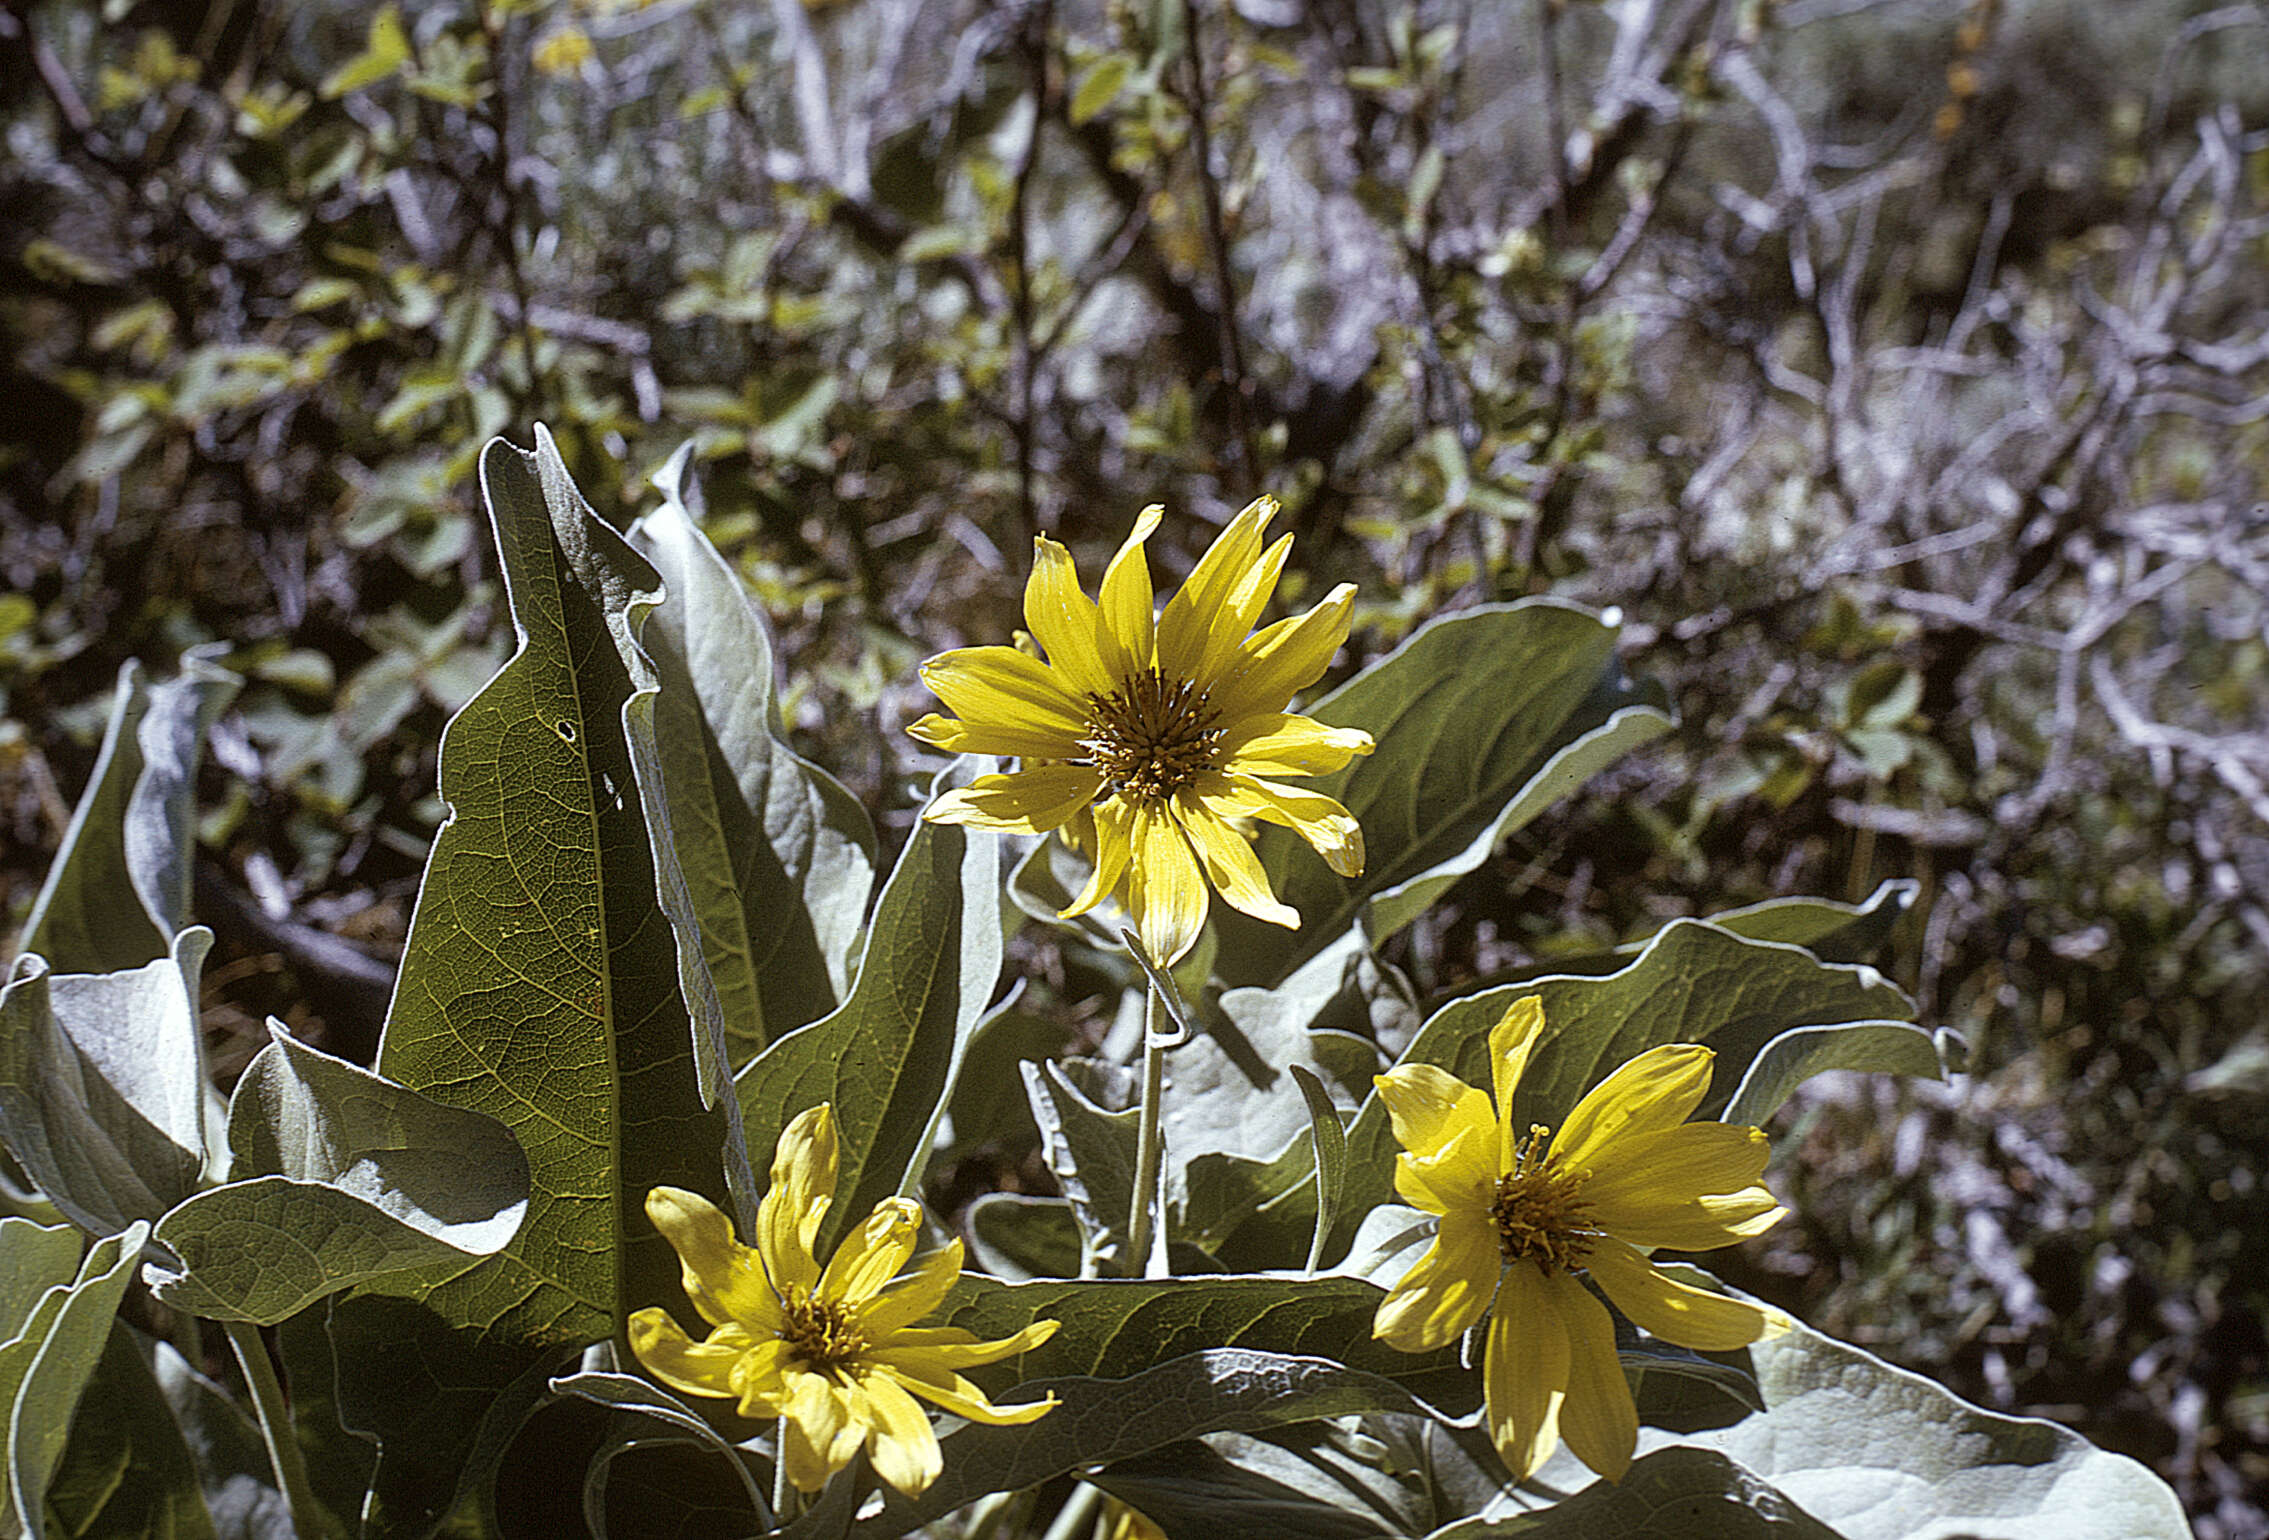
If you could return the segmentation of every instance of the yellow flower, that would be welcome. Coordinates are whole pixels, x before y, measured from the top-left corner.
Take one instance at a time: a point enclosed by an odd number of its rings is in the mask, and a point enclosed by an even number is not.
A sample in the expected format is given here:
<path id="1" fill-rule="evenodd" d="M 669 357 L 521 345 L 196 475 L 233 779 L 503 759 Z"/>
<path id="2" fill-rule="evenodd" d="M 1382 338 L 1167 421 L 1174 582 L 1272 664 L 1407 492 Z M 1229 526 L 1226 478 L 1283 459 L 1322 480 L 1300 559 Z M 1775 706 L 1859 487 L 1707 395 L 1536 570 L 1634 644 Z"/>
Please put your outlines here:
<path id="1" fill-rule="evenodd" d="M 1164 1530 L 1140 1511 L 1116 1498 L 1110 1498 L 1105 1501 L 1101 1534 L 1103 1540 L 1167 1540 Z"/>
<path id="2" fill-rule="evenodd" d="M 964 1250 L 958 1238 L 887 1288 L 914 1251 L 921 1208 L 908 1198 L 886 1198 L 822 1270 L 811 1248 L 836 1186 L 837 1145 L 831 1105 L 823 1103 L 795 1117 L 781 1137 L 758 1218 L 757 1246 L 740 1245 L 729 1219 L 706 1199 L 680 1188 L 656 1187 L 646 1197 L 646 1213 L 680 1255 L 685 1293 L 712 1330 L 695 1343 L 661 1307 L 639 1310 L 628 1321 L 629 1342 L 642 1365 L 660 1381 L 687 1394 L 736 1399 L 741 1416 L 781 1419 L 787 1477 L 800 1491 L 816 1491 L 863 1446 L 881 1479 L 910 1496 L 927 1488 L 942 1470 L 938 1439 L 916 1395 L 971 1421 L 999 1425 L 1029 1423 L 1055 1407 L 1056 1399 L 998 1408 L 958 1370 L 996 1362 L 1046 1342 L 1058 1323 L 1038 1321 L 1008 1339 L 982 1343 L 965 1329 L 913 1325 L 939 1305 L 960 1275 Z"/>
<path id="3" fill-rule="evenodd" d="M 1262 535 L 1278 504 L 1265 496 L 1245 508 L 1219 535 L 1175 597 L 1156 615 L 1144 544 L 1160 525 L 1161 509 L 1147 508 L 1104 574 L 1099 604 L 1082 593 L 1069 551 L 1040 537 L 1023 608 L 1046 661 L 1005 645 L 959 649 L 924 663 L 922 679 L 958 718 L 931 714 L 909 726 L 911 735 L 947 751 L 1019 756 L 1020 770 L 987 776 L 938 798 L 924 815 L 932 821 L 1035 835 L 1061 831 L 1094 857 L 1094 877 L 1061 917 L 1074 918 L 1114 894 L 1129 912 L 1146 952 L 1162 963 L 1177 960 L 1193 945 L 1206 919 L 1211 884 L 1231 906 L 1265 921 L 1296 928 L 1299 913 L 1280 901 L 1236 821 L 1254 819 L 1292 828 L 1341 876 L 1359 876 L 1365 862 L 1361 829 L 1340 802 L 1267 779 L 1330 773 L 1375 747 L 1369 735 L 1285 712 L 1292 695 L 1317 680 L 1348 635 L 1354 588 L 1344 583 L 1308 612 L 1248 634 L 1268 603 L 1292 544 L 1289 534 L 1264 548 Z"/>
<path id="4" fill-rule="evenodd" d="M 1714 1054 L 1698 1044 L 1657 1045 L 1624 1064 L 1579 1101 L 1556 1138 L 1540 1125 L 1518 1135 L 1510 1119 L 1513 1096 L 1544 1020 L 1540 1001 L 1532 995 L 1515 1003 L 1490 1034 L 1495 1100 L 1433 1065 L 1405 1065 L 1375 1079 L 1400 1144 L 1395 1188 L 1406 1201 L 1441 1218 L 1436 1240 L 1375 1313 L 1374 1336 L 1405 1352 L 1432 1350 L 1451 1342 L 1489 1312 L 1483 1384 L 1491 1439 L 1516 1480 L 1530 1475 L 1562 1438 L 1591 1469 L 1618 1480 L 1632 1461 L 1638 1419 L 1617 1355 L 1611 1317 L 1577 1275 L 1584 1271 L 1626 1317 L 1656 1338 L 1698 1351 L 1731 1350 L 1787 1329 L 1780 1313 L 1677 1282 L 1648 1262 L 1649 1249 L 1707 1250 L 1763 1232 L 1785 1213 L 1759 1181 L 1769 1152 L 1761 1129 L 1686 1120 L 1707 1090 Z"/>

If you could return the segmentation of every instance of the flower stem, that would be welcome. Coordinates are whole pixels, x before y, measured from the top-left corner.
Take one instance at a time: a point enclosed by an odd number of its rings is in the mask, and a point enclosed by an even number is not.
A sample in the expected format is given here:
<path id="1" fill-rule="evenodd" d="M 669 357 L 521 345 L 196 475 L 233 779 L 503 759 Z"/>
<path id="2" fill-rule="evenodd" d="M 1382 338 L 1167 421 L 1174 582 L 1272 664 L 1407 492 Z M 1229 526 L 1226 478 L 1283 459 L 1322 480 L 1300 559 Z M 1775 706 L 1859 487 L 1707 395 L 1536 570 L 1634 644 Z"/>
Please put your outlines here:
<path id="1" fill-rule="evenodd" d="M 257 1327 L 244 1322 L 222 1322 L 223 1329 L 246 1380 L 272 1469 L 291 1515 L 294 1531 L 307 1540 L 330 1540 L 344 1533 L 333 1517 L 316 1499 L 273 1362 Z"/>
<path id="2" fill-rule="evenodd" d="M 789 1482 L 786 1467 L 786 1447 L 789 1431 L 788 1419 L 783 1415 L 776 1422 L 775 1462 L 772 1487 L 772 1503 L 775 1524 L 784 1525 L 795 1516 L 798 1494 Z"/>
<path id="3" fill-rule="evenodd" d="M 1164 996 L 1154 980 L 1148 990 L 1145 1021 L 1143 1086 L 1139 1110 L 1136 1164 L 1129 1222 L 1129 1275 L 1139 1277 L 1150 1276 L 1154 1208 L 1158 1206 L 1158 1186 L 1163 1140 L 1161 1121 L 1164 1057 L 1169 1040 L 1165 1031 L 1167 1016 Z"/>

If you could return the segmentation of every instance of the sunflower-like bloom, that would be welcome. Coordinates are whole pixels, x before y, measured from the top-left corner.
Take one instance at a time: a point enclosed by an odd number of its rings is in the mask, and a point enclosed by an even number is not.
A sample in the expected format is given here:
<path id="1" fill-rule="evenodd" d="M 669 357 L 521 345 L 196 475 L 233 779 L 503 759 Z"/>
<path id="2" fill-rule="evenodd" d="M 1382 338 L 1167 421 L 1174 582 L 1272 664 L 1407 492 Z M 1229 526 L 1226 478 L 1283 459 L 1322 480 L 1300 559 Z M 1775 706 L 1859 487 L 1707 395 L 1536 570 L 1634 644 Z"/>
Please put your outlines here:
<path id="1" fill-rule="evenodd" d="M 1532 995 L 1515 1003 L 1490 1034 L 1494 1099 L 1433 1065 L 1405 1065 L 1375 1079 L 1400 1144 L 1395 1188 L 1406 1201 L 1441 1218 L 1433 1245 L 1383 1300 L 1374 1319 L 1374 1337 L 1413 1353 L 1442 1347 L 1490 1314 L 1483 1367 L 1487 1420 L 1495 1448 L 1516 1479 L 1526 1479 L 1565 1437 L 1576 1456 L 1608 1479 L 1620 1479 L 1632 1460 L 1637 1428 L 1635 1404 L 1617 1358 L 1612 1317 L 1578 1276 L 1585 1272 L 1631 1322 L 1664 1341 L 1700 1351 L 1732 1350 L 1787 1329 L 1780 1313 L 1677 1282 L 1650 1263 L 1648 1249 L 1710 1250 L 1762 1232 L 1786 1213 L 1759 1181 L 1769 1152 L 1762 1130 L 1712 1121 L 1685 1122 L 1708 1088 L 1713 1053 L 1693 1043 L 1657 1045 L 1624 1064 L 1580 1100 L 1556 1137 L 1541 1125 L 1519 1134 L 1510 1119 L 1513 1096 L 1543 1023 L 1542 1004 Z"/>
<path id="2" fill-rule="evenodd" d="M 1297 928 L 1299 913 L 1280 901 L 1236 821 L 1258 820 L 1292 828 L 1341 876 L 1359 876 L 1365 860 L 1361 829 L 1340 802 L 1268 779 L 1330 773 L 1375 747 L 1367 732 L 1330 727 L 1284 710 L 1293 695 L 1319 678 L 1349 633 L 1354 587 L 1344 583 L 1309 611 L 1252 633 L 1289 554 L 1289 534 L 1264 547 L 1263 533 L 1278 504 L 1266 496 L 1246 507 L 1218 536 L 1179 592 L 1156 616 L 1144 544 L 1160 525 L 1161 509 L 1148 508 L 1105 572 L 1098 605 L 1082 592 L 1069 551 L 1039 537 L 1024 603 L 1026 622 L 1046 661 L 1007 645 L 951 650 L 922 664 L 922 679 L 957 717 L 926 715 L 907 730 L 944 750 L 1021 757 L 1019 771 L 986 776 L 938 798 L 924 814 L 931 821 L 1036 835 L 1062 831 L 1094 859 L 1094 876 L 1061 917 L 1078 916 L 1114 894 L 1132 917 L 1146 953 L 1163 963 L 1178 960 L 1194 943 L 1206 919 L 1210 884 L 1231 906 L 1264 921 Z"/>
<path id="3" fill-rule="evenodd" d="M 836 1185 L 838 1153 L 831 1105 L 823 1103 L 796 1116 L 781 1137 L 758 1218 L 756 1247 L 740 1245 L 729 1219 L 706 1199 L 680 1188 L 656 1187 L 646 1197 L 646 1214 L 680 1255 L 685 1293 L 712 1330 L 696 1343 L 659 1306 L 640 1310 L 627 1323 L 632 1351 L 655 1378 L 687 1394 L 736 1399 L 741 1416 L 781 1419 L 785 1473 L 799 1491 L 815 1492 L 864 1445 L 876 1473 L 904 1494 L 919 1494 L 942 1470 L 939 1441 L 916 1396 L 972 1421 L 996 1425 L 1030 1423 L 1056 1406 L 1055 1398 L 999 1408 L 957 1371 L 1035 1348 L 1054 1334 L 1056 1321 L 1038 1321 L 1009 1338 L 984 1343 L 962 1328 L 914 1326 L 940 1304 L 962 1272 L 963 1246 L 957 1238 L 892 1285 L 914 1250 L 921 1208 L 908 1198 L 886 1198 L 822 1270 L 811 1249 Z"/>

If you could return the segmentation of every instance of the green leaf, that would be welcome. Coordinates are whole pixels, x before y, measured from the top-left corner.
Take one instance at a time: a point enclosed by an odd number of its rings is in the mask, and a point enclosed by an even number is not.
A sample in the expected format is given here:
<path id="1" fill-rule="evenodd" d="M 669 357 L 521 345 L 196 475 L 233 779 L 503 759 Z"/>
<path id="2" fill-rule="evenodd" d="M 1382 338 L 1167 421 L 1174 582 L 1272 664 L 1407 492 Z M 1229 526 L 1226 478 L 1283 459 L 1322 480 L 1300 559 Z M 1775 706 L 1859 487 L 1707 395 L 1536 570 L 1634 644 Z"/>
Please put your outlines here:
<path id="1" fill-rule="evenodd" d="M 1136 1170 L 1139 1111 L 1109 1111 L 1096 1102 L 1066 1074 L 1066 1066 L 1053 1060 L 1020 1064 L 1031 1112 L 1041 1132 L 1042 1152 L 1077 1223 L 1081 1242 L 1079 1269 L 1081 1276 L 1128 1275 L 1140 1267 L 1127 1251 Z M 1082 1067 L 1092 1067 L 1091 1061 L 1074 1061 Z"/>
<path id="2" fill-rule="evenodd" d="M 986 1273 L 1012 1281 L 1038 1277 L 1071 1278 L 1082 1272 L 1082 1232 L 1067 1199 L 988 1191 L 974 1200 L 964 1214 L 963 1226 L 969 1236 L 974 1264 Z"/>
<path id="3" fill-rule="evenodd" d="M 1991 1535 L 2003 1540 L 2187 1540 L 2190 1532 L 2174 1492 L 2140 1463 L 2096 1448 L 2077 1434 L 2047 1421 L 2001 1415 L 1968 1404 L 1940 1385 L 1799 1325 L 1785 1336 L 1749 1349 L 1767 1412 L 1680 1442 L 1719 1452 L 1849 1540 L 1923 1540 L 1924 1536 Z"/>
<path id="4" fill-rule="evenodd" d="M 28 1219 L 0 1216 L 0 1343 L 22 1336 L 26 1325 L 48 1290 L 71 1280 L 77 1268 L 83 1243 L 80 1232 L 71 1225 L 43 1226 Z"/>
<path id="5" fill-rule="evenodd" d="M 622 1415 L 623 1419 L 657 1423 L 675 1432 L 682 1440 L 718 1456 L 713 1464 L 727 1468 L 738 1481 L 747 1506 L 738 1516 L 742 1523 L 769 1529 L 775 1520 L 743 1457 L 699 1413 L 671 1393 L 639 1377 L 611 1372 L 587 1371 L 552 1380 L 550 1388 L 555 1394 L 583 1399 Z M 589 1470 L 585 1496 L 587 1519 L 595 1507 L 602 1518 L 606 1510 L 613 1460 L 645 1443 L 664 1442 L 650 1431 L 644 1439 L 622 1435 L 602 1448 Z M 604 1526 L 594 1521 L 594 1531 L 604 1534 Z"/>
<path id="6" fill-rule="evenodd" d="M 1912 1016 L 1911 1002 L 1871 967 L 1824 964 L 1801 948 L 1743 939 L 1703 922 L 1682 919 L 1666 926 L 1628 966 L 1606 977 L 1549 977 L 1453 1001 L 1427 1021 L 1398 1062 L 1436 1064 L 1472 1085 L 1488 1086 L 1487 1034 L 1516 999 L 1541 994 L 1546 1023 L 1522 1079 L 1512 1113 L 1513 1126 L 1559 1126 L 1585 1091 L 1644 1049 L 1670 1042 L 1704 1043 L 1718 1054 L 1712 1087 L 1694 1116 L 1719 1118 L 1738 1092 L 1744 1110 L 1763 1116 L 1802 1074 L 1830 1066 L 1832 1037 L 1779 1039 L 1811 1028 L 1857 1028 L 1853 1053 L 1935 1074 L 1938 1062 L 1931 1034 L 1897 1019 Z M 1347 1204 L 1332 1251 L 1341 1252 L 1364 1212 L 1391 1199 L 1394 1140 L 1383 1100 L 1374 1091 L 1350 1126 Z"/>
<path id="7" fill-rule="evenodd" d="M 194 783 L 204 735 L 238 688 L 239 679 L 211 663 L 204 649 L 190 650 L 179 677 L 148 689 L 132 661 L 122 666 L 98 759 L 25 926 L 23 950 L 43 957 L 59 973 L 105 973 L 132 969 L 169 955 L 174 935 L 187 926 L 194 850 Z"/>
<path id="8" fill-rule="evenodd" d="M 1599 1481 L 1541 1511 L 1492 1520 L 1468 1519 L 1435 1530 L 1426 1540 L 1840 1540 L 1839 1534 L 1757 1480 L 1735 1461 L 1713 1450 L 1668 1447 L 1635 1460 L 1620 1484 Z"/>
<path id="9" fill-rule="evenodd" d="M 1106 1465 L 1216 1430 L 1251 1430 L 1363 1412 L 1422 1410 L 1403 1387 L 1380 1377 L 1322 1359 L 1227 1348 L 1209 1348 L 1182 1354 L 1122 1379 L 1060 1378 L 1025 1384 L 1014 1401 L 1053 1392 L 1060 1405 L 1032 1423 L 1014 1427 L 964 1426 L 942 1437 L 943 1473 L 931 1487 L 912 1500 L 884 1487 L 880 1512 L 859 1521 L 859 1540 L 885 1540 L 902 1535 L 992 1491 L 1019 1490 L 1098 1463 Z M 815 1514 L 789 1527 L 783 1540 L 822 1540 L 846 1532 Z"/>
<path id="10" fill-rule="evenodd" d="M 222 1540 L 296 1540 L 287 1503 L 274 1486 L 273 1470 L 257 1424 L 222 1387 L 196 1370 L 167 1342 L 136 1338 L 147 1346 L 149 1366 L 192 1458 L 210 1516 Z M 311 1471 L 319 1471 L 306 1429 L 308 1419 L 321 1413 L 317 1387 L 307 1373 L 288 1374 L 293 1416 L 303 1453 L 311 1458 Z M 335 1494 L 322 1488 L 318 1477 L 318 1495 L 333 1513 L 357 1511 L 363 1488 Z M 333 1495 L 355 1499 L 330 1504 Z M 340 1435 L 334 1423 L 328 1432 Z"/>
<path id="11" fill-rule="evenodd" d="M 28 1534 L 36 1540 L 45 1532 L 44 1493 L 63 1453 L 76 1406 L 97 1365 L 148 1230 L 139 1221 L 121 1233 L 98 1241 L 88 1252 L 70 1283 L 52 1286 L 33 1309 L 19 1334 L 0 1346 L 0 1407 L 6 1408 L 8 1480 L 5 1505 L 0 1507 L 0 1534 Z"/>
<path id="12" fill-rule="evenodd" d="M 1108 109 L 1118 98 L 1132 74 L 1135 61 L 1126 54 L 1112 52 L 1100 58 L 1083 73 L 1074 89 L 1068 111 L 1071 127 L 1080 127 Z"/>
<path id="13" fill-rule="evenodd" d="M 745 1224 L 754 1212 L 726 1109 L 703 1096 L 728 1085 L 715 997 L 667 820 L 652 721 L 656 679 L 638 635 L 661 590 L 654 570 L 581 500 L 549 435 L 539 427 L 533 454 L 495 439 L 481 455 L 481 480 L 518 640 L 514 654 L 448 724 L 440 752 L 440 790 L 450 814 L 435 836 L 378 1058 L 379 1073 L 437 1101 L 496 1118 L 516 1136 L 530 1163 L 527 1218 L 506 1250 L 442 1285 L 405 1287 L 406 1314 L 349 1299 L 332 1312 L 347 1419 L 384 1441 L 377 1505 L 409 1529 L 439 1518 L 484 1421 L 497 1432 L 491 1400 L 551 1355 L 613 1334 L 632 1307 L 678 1294 L 678 1259 L 642 1215 L 645 1192 L 663 1182 L 723 1197 L 730 1182 Z M 451 1394 L 432 1408 L 379 1380 L 421 1354 Z"/>
<path id="14" fill-rule="evenodd" d="M 198 1008 L 198 980 L 211 932 L 193 927 L 175 937 L 171 956 L 131 970 L 100 974 L 48 974 L 44 961 L 27 957 L 0 996 L 0 1138 L 58 1209 L 90 1233 L 113 1234 L 135 1220 L 152 1221 L 196 1191 L 204 1164 L 208 1098 Z"/>
<path id="15" fill-rule="evenodd" d="M 1886 941 L 1894 925 L 1909 911 L 1920 888 L 1915 879 L 1895 879 L 1882 883 L 1859 905 L 1818 898 L 1792 897 L 1771 900 L 1709 916 L 1710 922 L 1745 938 L 1802 946 L 1829 962 L 1855 962 L 1863 960 Z"/>
<path id="16" fill-rule="evenodd" d="M 1449 1415 L 1463 1416 L 1481 1401 L 1480 1376 L 1458 1366 L 1455 1350 L 1407 1355 L 1372 1339 L 1370 1327 L 1384 1290 L 1368 1282 L 1340 1277 L 1307 1278 L 1210 1274 L 1160 1279 L 1037 1280 L 1009 1284 L 966 1274 L 934 1324 L 964 1327 L 987 1341 L 1010 1335 L 1037 1320 L 1056 1320 L 1060 1326 L 1048 1342 L 1009 1361 L 1015 1372 L 991 1371 L 1003 1383 L 1058 1377 L 1127 1378 L 1196 1351 L 1234 1348 L 1331 1360 L 1352 1370 L 1387 1378 Z"/>
<path id="17" fill-rule="evenodd" d="M 333 100 L 389 78 L 411 60 L 412 54 L 397 5 L 387 4 L 371 18 L 364 50 L 326 76 L 318 89 L 323 100 Z"/>
<path id="18" fill-rule="evenodd" d="M 699 527 L 685 500 L 688 444 L 654 477 L 666 500 L 633 529 L 630 540 L 655 566 L 669 593 L 644 632 L 661 686 L 655 725 L 678 857 L 691 891 L 736 1070 L 772 1039 L 834 1010 L 849 989 L 851 956 L 874 880 L 874 834 L 863 807 L 836 780 L 787 747 L 779 720 L 771 636 L 761 611 Z"/>
<path id="19" fill-rule="evenodd" d="M 1322 1251 L 1336 1221 L 1346 1165 L 1346 1135 L 1340 1116 L 1321 1080 L 1310 1070 L 1296 1064 L 1288 1067 L 1307 1102 L 1312 1121 L 1312 1135 L 1318 1191 L 1316 1219 L 1308 1265 L 1310 1272 L 1320 1265 Z"/>
<path id="20" fill-rule="evenodd" d="M 1374 943 L 1411 922 L 1460 877 L 1482 865 L 1500 841 L 1617 757 L 1669 729 L 1672 719 L 1658 697 L 1625 679 L 1614 655 L 1615 630 L 1591 614 L 1560 602 L 1540 599 L 1464 611 L 1426 623 L 1398 649 L 1306 709 L 1320 722 L 1370 731 L 1378 749 L 1339 772 L 1299 783 L 1341 801 L 1363 826 L 1368 865 L 1359 878 L 1341 879 L 1288 830 L 1264 828 L 1256 848 L 1278 894 L 1302 913 L 1301 929 L 1285 931 L 1217 907 L 1222 977 L 1228 983 L 1273 984 L 1358 922 Z"/>
<path id="21" fill-rule="evenodd" d="M 177 1309 L 214 1319 L 274 1324 L 337 1289 L 412 1271 L 437 1284 L 503 1248 L 526 1213 L 529 1164 L 511 1135 L 492 1118 L 432 1101 L 354 1065 L 300 1044 L 272 1022 L 272 1040 L 245 1069 L 230 1107 L 231 1183 L 193 1196 L 159 1221 L 154 1238 L 181 1259 L 178 1271 L 153 1265 L 144 1274 L 159 1297 Z"/>
<path id="22" fill-rule="evenodd" d="M 916 1193 L 957 1068 L 994 989 L 1002 957 L 998 840 L 949 826 L 918 821 L 879 899 L 852 995 L 837 1011 L 772 1043 L 737 1076 L 737 1090 L 751 1150 L 769 1153 L 790 1118 L 821 1101 L 833 1102 L 840 1143 L 838 1186 L 819 1240 L 822 1254 L 887 1196 Z M 962 760 L 938 778 L 937 791 L 973 772 L 976 761 Z"/>
<path id="23" fill-rule="evenodd" d="M 216 1532 L 184 1434 L 152 1371 L 150 1343 L 122 1321 L 115 1322 L 73 1419 L 65 1452 L 47 1488 L 48 1535 L 125 1540 L 213 1540 Z"/>

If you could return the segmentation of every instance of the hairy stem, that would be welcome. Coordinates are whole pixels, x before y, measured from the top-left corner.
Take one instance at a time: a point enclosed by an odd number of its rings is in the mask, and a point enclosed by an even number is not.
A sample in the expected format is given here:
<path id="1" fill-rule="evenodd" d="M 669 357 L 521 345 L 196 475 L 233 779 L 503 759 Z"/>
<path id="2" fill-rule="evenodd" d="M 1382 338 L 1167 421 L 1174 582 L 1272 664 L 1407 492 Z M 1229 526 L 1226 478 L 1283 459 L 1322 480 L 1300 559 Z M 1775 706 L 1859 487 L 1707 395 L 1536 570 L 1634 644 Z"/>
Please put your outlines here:
<path id="1" fill-rule="evenodd" d="M 244 1322 L 222 1322 L 223 1329 L 246 1380 L 275 1478 L 290 1511 L 294 1532 L 308 1540 L 338 1540 L 345 1531 L 315 1497 L 274 1364 L 257 1327 Z"/>

